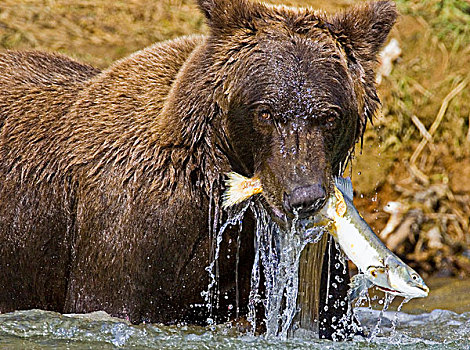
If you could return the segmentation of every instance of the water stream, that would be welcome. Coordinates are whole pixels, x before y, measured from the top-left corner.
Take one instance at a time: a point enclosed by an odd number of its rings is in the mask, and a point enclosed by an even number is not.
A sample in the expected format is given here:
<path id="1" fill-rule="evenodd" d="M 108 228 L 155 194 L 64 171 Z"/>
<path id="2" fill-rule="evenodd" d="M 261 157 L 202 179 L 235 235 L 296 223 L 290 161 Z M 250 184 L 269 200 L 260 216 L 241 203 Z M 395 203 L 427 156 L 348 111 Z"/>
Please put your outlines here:
<path id="1" fill-rule="evenodd" d="M 307 242 L 316 242 L 323 232 L 310 223 L 307 228 L 302 220 L 294 220 L 296 224 L 284 232 L 253 202 L 232 213 L 226 223 L 213 235 L 215 242 L 213 259 L 207 269 L 210 279 L 208 289 L 205 293 L 207 307 L 211 307 L 216 298 L 217 273 L 216 268 L 222 234 L 228 226 L 240 225 L 244 213 L 251 209 L 258 220 L 255 243 L 257 247 L 251 282 L 250 311 L 252 332 L 240 332 L 232 324 L 212 325 L 206 327 L 188 326 L 165 326 L 154 324 L 133 325 L 124 320 L 111 317 L 104 312 L 98 312 L 82 315 L 67 315 L 39 310 L 19 311 L 0 315 L 0 348 L 11 349 L 111 349 L 119 348 L 158 349 L 280 349 L 423 349 L 470 350 L 470 312 L 459 313 L 443 310 L 435 310 L 429 313 L 411 314 L 400 311 L 406 300 L 399 305 L 397 312 L 387 310 L 393 299 L 389 296 L 385 298 L 379 310 L 372 309 L 371 304 L 377 304 L 377 298 L 364 295 L 364 301 L 370 307 L 355 307 L 355 313 L 365 331 L 366 336 L 356 336 L 350 341 L 336 343 L 326 340 L 318 340 L 316 334 L 305 332 L 296 333 L 287 339 L 287 331 L 296 312 L 297 277 L 299 254 Z M 255 323 L 265 321 L 268 336 L 254 335 Z M 256 310 L 260 304 L 266 309 L 263 315 L 257 315 Z M 455 284 L 465 293 L 460 281 Z M 266 291 L 261 294 L 261 287 L 263 281 Z"/>
<path id="2" fill-rule="evenodd" d="M 307 243 L 318 242 L 324 231 L 322 227 L 316 226 L 312 220 L 300 220 L 296 216 L 292 221 L 289 228 L 281 229 L 271 218 L 269 214 L 259 202 L 247 202 L 242 206 L 228 211 L 228 218 L 213 237 L 215 241 L 213 258 L 206 270 L 209 274 L 210 283 L 202 295 L 205 299 L 206 307 L 211 315 L 214 309 L 218 293 L 216 289 L 217 275 L 216 268 L 223 235 L 228 226 L 238 226 L 241 232 L 242 219 L 248 208 L 253 212 L 256 221 L 255 244 L 255 254 L 251 277 L 251 289 L 248 307 L 249 313 L 247 318 L 251 325 L 251 334 L 254 335 L 258 324 L 262 321 L 266 328 L 266 338 L 274 337 L 287 338 L 288 331 L 297 312 L 298 277 L 300 255 Z M 265 315 L 258 315 L 261 303 Z M 208 319 L 208 324 L 215 324 L 212 315 Z M 259 285 L 263 281 L 265 285 Z M 238 300 L 236 302 L 238 311 Z"/>
<path id="3" fill-rule="evenodd" d="M 385 313 L 395 297 L 394 295 L 389 293 L 385 293 L 385 297 L 384 300 L 380 300 L 383 302 L 383 306 L 382 310 L 381 310 L 376 324 L 370 334 L 368 339 L 371 341 L 379 334 L 382 321 L 384 317 L 384 313 Z"/>
<path id="4" fill-rule="evenodd" d="M 216 233 L 213 251 L 214 253 L 210 263 L 206 270 L 208 272 L 210 281 L 206 291 L 201 292 L 201 296 L 204 296 L 205 303 L 210 315 L 206 322 L 210 325 L 216 323 L 213 317 L 213 312 L 214 308 L 217 308 L 219 291 L 215 288 L 217 283 L 218 275 L 217 263 L 219 258 L 220 248 L 225 230 L 230 226 L 238 225 L 241 231 L 243 217 L 250 204 L 248 201 L 245 205 L 239 208 L 228 211 L 228 219 L 220 228 Z M 237 245 L 237 266 L 238 264 L 238 253 L 239 245 Z M 217 227 L 216 222 L 215 222 L 213 227 Z M 236 305 L 238 311 L 238 299 Z M 238 294 L 238 287 L 237 289 L 237 296 Z M 237 267 L 237 273 L 238 271 L 238 265 Z"/>

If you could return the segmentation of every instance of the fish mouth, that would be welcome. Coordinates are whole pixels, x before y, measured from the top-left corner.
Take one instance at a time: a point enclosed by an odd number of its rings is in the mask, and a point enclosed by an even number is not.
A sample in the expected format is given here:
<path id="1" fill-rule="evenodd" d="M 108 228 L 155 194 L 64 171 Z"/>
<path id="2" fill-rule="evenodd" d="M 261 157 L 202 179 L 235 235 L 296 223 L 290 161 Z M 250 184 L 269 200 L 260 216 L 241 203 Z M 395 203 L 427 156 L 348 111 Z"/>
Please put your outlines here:
<path id="1" fill-rule="evenodd" d="M 421 290 L 425 293 L 425 296 L 427 296 L 429 292 L 429 287 L 425 286 L 417 286 L 415 287 Z"/>
<path id="2" fill-rule="evenodd" d="M 429 288 L 426 286 L 416 286 L 416 288 L 420 289 L 428 293 L 429 292 Z"/>
<path id="3" fill-rule="evenodd" d="M 430 289 L 426 286 L 414 286 L 414 288 L 418 289 L 424 292 L 425 293 L 417 293 L 401 292 L 397 290 L 391 289 L 384 287 L 380 286 L 376 286 L 384 292 L 390 293 L 399 296 L 406 298 L 412 297 L 413 298 L 425 297 L 428 296 L 429 290 Z"/>

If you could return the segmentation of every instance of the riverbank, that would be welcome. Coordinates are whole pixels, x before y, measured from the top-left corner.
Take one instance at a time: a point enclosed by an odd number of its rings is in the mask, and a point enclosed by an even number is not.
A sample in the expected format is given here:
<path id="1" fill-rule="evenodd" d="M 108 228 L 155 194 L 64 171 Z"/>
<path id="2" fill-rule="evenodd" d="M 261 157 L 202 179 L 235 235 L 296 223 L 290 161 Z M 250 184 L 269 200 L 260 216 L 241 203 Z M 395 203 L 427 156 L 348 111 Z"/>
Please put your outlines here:
<path id="1" fill-rule="evenodd" d="M 414 299 L 403 305 L 402 311 L 409 313 L 427 313 L 437 309 L 447 310 L 459 313 L 470 312 L 470 278 L 463 279 L 446 277 L 436 277 L 425 280 L 430 290 L 428 298 Z M 396 300 L 392 306 L 396 306 L 400 301 Z"/>

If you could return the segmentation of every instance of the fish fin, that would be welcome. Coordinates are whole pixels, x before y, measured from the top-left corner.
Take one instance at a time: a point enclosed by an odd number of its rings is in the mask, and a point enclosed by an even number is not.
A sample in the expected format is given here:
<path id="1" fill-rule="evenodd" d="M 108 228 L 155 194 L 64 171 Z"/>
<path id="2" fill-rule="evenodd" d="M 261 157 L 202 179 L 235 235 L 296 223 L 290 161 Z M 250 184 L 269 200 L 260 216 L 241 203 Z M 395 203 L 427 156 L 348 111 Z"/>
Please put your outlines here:
<path id="1" fill-rule="evenodd" d="M 337 188 L 341 191 L 344 197 L 346 197 L 351 203 L 353 200 L 353 189 L 352 182 L 350 177 L 345 178 L 341 177 L 336 177 L 335 180 L 335 184 Z"/>
<path id="2" fill-rule="evenodd" d="M 351 287 L 348 291 L 348 297 L 349 301 L 353 301 L 353 300 L 358 298 L 367 290 L 373 285 L 373 283 L 367 279 L 365 274 L 361 273 L 360 273 L 353 276 L 349 285 Z"/>

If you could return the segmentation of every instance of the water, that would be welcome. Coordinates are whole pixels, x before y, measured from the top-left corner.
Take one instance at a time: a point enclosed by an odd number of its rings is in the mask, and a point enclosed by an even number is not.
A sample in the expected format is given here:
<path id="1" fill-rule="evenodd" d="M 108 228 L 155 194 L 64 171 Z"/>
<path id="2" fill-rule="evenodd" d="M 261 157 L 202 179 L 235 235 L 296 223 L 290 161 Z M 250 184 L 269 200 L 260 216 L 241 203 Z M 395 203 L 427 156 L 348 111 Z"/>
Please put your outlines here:
<path id="1" fill-rule="evenodd" d="M 249 313 L 247 318 L 251 325 L 251 335 L 255 334 L 257 325 L 262 321 L 266 327 L 265 337 L 278 337 L 286 339 L 293 320 L 298 311 L 297 306 L 299 259 L 306 244 L 318 242 L 324 232 L 324 228 L 315 224 L 314 220 L 300 220 L 294 217 L 288 229 L 282 229 L 273 221 L 268 213 L 260 203 L 247 201 L 244 205 L 228 209 L 227 221 L 217 230 L 212 230 L 213 248 L 214 253 L 206 270 L 209 275 L 210 282 L 206 290 L 201 293 L 205 300 L 205 303 L 210 315 L 207 320 L 209 325 L 214 325 L 213 311 L 217 306 L 217 297 L 219 293 L 217 289 L 218 272 L 216 267 L 218 262 L 220 246 L 224 231 L 231 226 L 238 226 L 240 235 L 243 216 L 249 207 L 256 218 L 255 247 L 255 254 L 251 277 L 251 289 L 248 306 Z M 259 303 L 263 305 L 264 315 L 258 315 Z M 238 286 L 236 296 L 236 312 L 238 315 Z M 260 286 L 261 281 L 264 281 L 264 285 Z M 240 243 L 240 236 L 236 241 Z M 237 267 L 238 265 L 238 252 L 237 254 Z M 236 286 L 238 280 L 236 275 Z"/>
<path id="2" fill-rule="evenodd" d="M 211 219 L 212 225 L 211 236 L 214 242 L 211 261 L 207 269 L 210 280 L 208 287 L 204 294 L 206 305 L 210 311 L 217 307 L 218 295 L 217 287 L 219 250 L 224 230 L 229 226 L 240 226 L 245 212 L 250 208 L 255 215 L 257 223 L 255 239 L 256 253 L 252 271 L 249 320 L 252 326 L 251 331 L 240 331 L 230 325 L 216 325 L 208 319 L 209 327 L 186 326 L 166 326 L 154 324 L 132 325 L 124 320 L 113 318 L 102 311 L 84 315 L 66 315 L 38 310 L 22 311 L 0 315 L 0 348 L 17 349 L 105 349 L 124 348 L 153 349 L 362 349 L 470 349 L 470 312 L 459 314 L 449 311 L 438 310 L 418 315 L 386 311 L 393 298 L 387 297 L 380 312 L 369 308 L 356 308 L 356 314 L 363 326 L 366 337 L 357 336 L 351 341 L 339 343 L 317 339 L 317 335 L 306 331 L 297 331 L 293 337 L 286 338 L 297 309 L 298 269 L 300 254 L 307 243 L 318 241 L 324 232 L 311 221 L 293 220 L 291 228 L 283 231 L 273 223 L 263 208 L 253 203 L 248 203 L 229 214 L 229 218 L 221 227 L 218 205 L 214 204 L 214 215 Z M 255 336 L 256 323 L 261 321 L 265 323 L 267 331 L 263 336 Z M 257 306 L 262 303 L 265 311 L 263 315 L 257 315 Z M 237 241 L 239 245 L 241 239 L 239 234 Z M 237 298 L 236 313 L 239 307 Z M 264 286 L 259 285 L 264 280 Z M 370 303 L 368 294 L 366 300 Z"/>
<path id="3" fill-rule="evenodd" d="M 404 304 L 408 303 L 411 299 L 412 298 L 404 298 L 402 302 L 400 303 L 398 307 L 394 317 L 392 321 L 392 326 L 391 335 L 392 337 L 395 336 L 396 330 L 396 328 L 398 324 L 398 318 L 401 310 Z"/>
<path id="4" fill-rule="evenodd" d="M 381 331 L 373 340 L 357 336 L 351 341 L 336 343 L 325 340 L 319 340 L 307 333 L 297 335 L 289 340 L 273 339 L 241 333 L 235 329 L 225 325 L 213 327 L 165 326 L 152 324 L 132 325 L 123 320 L 110 317 L 105 312 L 100 312 L 83 315 L 66 315 L 38 310 L 29 310 L 0 315 L 0 348 L 11 349 L 114 349 L 118 348 L 133 349 L 278 349 L 437 349 L 470 349 L 470 312 L 460 314 L 443 310 L 435 310 L 430 313 L 414 315 L 401 312 L 386 311 L 382 316 Z M 381 311 L 359 307 L 356 312 L 364 327 L 369 330 L 374 329 Z M 397 323 L 394 331 L 393 324 L 395 317 Z"/>
<path id="5" fill-rule="evenodd" d="M 213 324 L 214 322 L 212 315 L 214 308 L 218 306 L 218 290 L 216 290 L 216 286 L 218 278 L 218 272 L 217 265 L 219 257 L 220 248 L 225 230 L 230 226 L 238 225 L 240 229 L 239 235 L 241 231 L 243 217 L 250 203 L 246 203 L 240 210 L 229 210 L 229 216 L 227 220 L 217 232 L 214 238 L 215 242 L 214 243 L 213 256 L 209 265 L 205 268 L 208 273 L 210 281 L 206 291 L 201 292 L 201 294 L 204 298 L 206 306 L 209 312 L 210 316 L 207 320 L 208 324 Z M 237 238 L 237 273 L 236 282 L 238 285 L 238 263 L 239 243 L 240 237 Z M 238 286 L 237 288 L 236 313 L 238 314 L 239 305 L 238 304 Z M 211 230 L 212 234 L 216 230 Z M 213 227 L 217 227 L 215 223 Z"/>
<path id="6" fill-rule="evenodd" d="M 323 228 L 313 226 L 306 228 L 312 221 L 305 222 L 297 218 L 293 219 L 289 228 L 284 230 L 272 221 L 269 215 L 260 204 L 252 203 L 251 208 L 255 216 L 257 225 L 255 235 L 255 257 L 252 272 L 248 319 L 252 326 L 252 334 L 254 334 L 259 317 L 256 313 L 257 309 L 257 304 L 262 303 L 264 308 L 264 315 L 262 319 L 266 327 L 265 338 L 278 337 L 286 340 L 293 320 L 298 311 L 297 306 L 299 261 L 302 251 L 308 242 L 317 242 L 323 234 Z M 261 273 L 264 278 L 264 296 L 259 293 L 260 287 Z"/>
<path id="7" fill-rule="evenodd" d="M 260 207 L 253 207 L 257 223 L 255 238 L 255 248 L 256 254 L 252 272 L 252 289 L 249 301 L 250 312 L 249 319 L 253 326 L 253 334 L 255 328 L 257 319 L 256 314 L 256 304 L 262 302 L 265 310 L 266 337 L 278 336 L 281 331 L 283 335 L 288 331 L 284 329 L 290 325 L 290 313 L 295 312 L 295 306 L 292 308 L 290 304 L 291 294 L 297 292 L 292 290 L 297 285 L 294 280 L 294 276 L 289 271 L 296 266 L 296 247 L 300 248 L 298 238 L 290 229 L 287 233 L 279 230 L 278 226 L 273 224 L 265 211 Z M 265 295 L 264 300 L 259 291 L 260 276 L 262 272 L 264 274 L 265 284 Z"/>
<path id="8" fill-rule="evenodd" d="M 373 340 L 378 335 L 381 330 L 380 325 L 381 327 L 382 320 L 384 319 L 384 315 L 394 298 L 394 295 L 387 293 L 385 293 L 385 297 L 383 303 L 383 307 L 379 315 L 378 320 L 371 333 L 369 337 L 369 340 Z M 394 325 L 392 321 L 392 328 L 394 330 L 396 329 L 396 325 L 395 323 Z"/>

